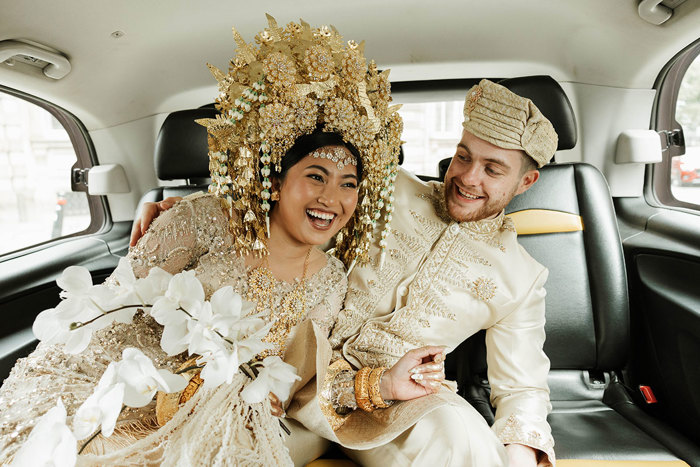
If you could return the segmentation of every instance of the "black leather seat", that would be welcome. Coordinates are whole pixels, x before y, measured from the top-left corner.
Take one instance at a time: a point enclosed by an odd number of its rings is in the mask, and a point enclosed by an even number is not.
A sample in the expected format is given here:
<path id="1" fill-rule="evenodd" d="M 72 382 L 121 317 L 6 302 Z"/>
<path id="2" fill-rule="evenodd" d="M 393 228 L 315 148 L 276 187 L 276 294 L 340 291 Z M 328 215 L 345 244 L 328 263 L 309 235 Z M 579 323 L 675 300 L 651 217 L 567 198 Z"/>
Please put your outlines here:
<path id="1" fill-rule="evenodd" d="M 549 269 L 546 303 L 546 335 L 545 350 L 551 361 L 550 386 L 553 411 L 549 417 L 555 441 L 555 451 L 559 459 L 585 459 L 647 461 L 670 461 L 682 459 L 694 465 L 700 465 L 700 448 L 639 408 L 622 380 L 630 344 L 628 296 L 624 257 L 611 197 L 605 179 L 595 167 L 581 163 L 552 164 L 541 169 L 540 179 L 532 188 L 512 201 L 505 211 L 514 218 L 519 229 L 519 241 L 533 257 Z M 575 123 L 568 100 L 557 83 L 549 77 L 527 77 L 501 82 L 519 94 L 531 98 L 552 122 L 560 136 L 559 149 L 569 149 L 576 144 Z M 460 391 L 489 421 L 493 422 L 493 411 L 488 400 L 484 338 L 483 331 L 468 340 L 451 355 L 450 368 L 459 383 Z M 522 235 L 518 218 L 529 217 L 528 234 Z M 574 221 L 562 223 L 562 218 Z"/>
<path id="2" fill-rule="evenodd" d="M 214 118 L 218 112 L 211 105 L 200 108 L 173 112 L 163 122 L 156 141 L 154 159 L 156 174 L 159 180 L 167 181 L 174 180 L 185 180 L 184 184 L 173 186 L 164 186 L 151 189 L 142 196 L 136 210 L 136 217 L 140 214 L 144 203 L 159 201 L 172 196 L 179 196 L 183 197 L 199 191 L 207 191 L 210 179 L 208 149 L 206 128 L 196 123 L 195 119 L 208 118 Z"/>

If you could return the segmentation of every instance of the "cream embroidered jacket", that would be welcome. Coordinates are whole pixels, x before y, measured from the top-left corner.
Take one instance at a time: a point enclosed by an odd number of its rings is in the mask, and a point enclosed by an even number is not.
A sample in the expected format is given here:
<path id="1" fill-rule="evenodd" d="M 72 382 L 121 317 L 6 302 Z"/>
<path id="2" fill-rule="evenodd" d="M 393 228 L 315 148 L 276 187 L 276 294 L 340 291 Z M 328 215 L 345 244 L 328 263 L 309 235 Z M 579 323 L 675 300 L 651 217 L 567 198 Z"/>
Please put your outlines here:
<path id="1" fill-rule="evenodd" d="M 479 330 L 486 329 L 488 376 L 492 390 L 491 401 L 496 408 L 496 419 L 493 429 L 504 444 L 521 443 L 543 451 L 554 463 L 553 440 L 546 418 L 551 408 L 547 383 L 549 360 L 543 351 L 545 314 L 545 283 L 548 272 L 518 244 L 512 221 L 502 213 L 494 219 L 475 222 L 456 223 L 449 218 L 444 207 L 443 185 L 435 182 L 424 183 L 406 172 L 400 172 L 396 182 L 395 205 L 384 265 L 379 267 L 380 249 L 375 245 L 370 253 L 376 259 L 369 265 L 357 269 L 350 274 L 347 301 L 329 341 L 337 353 L 357 368 L 364 366 L 391 366 L 410 349 L 425 345 L 446 345 L 449 352 Z"/>

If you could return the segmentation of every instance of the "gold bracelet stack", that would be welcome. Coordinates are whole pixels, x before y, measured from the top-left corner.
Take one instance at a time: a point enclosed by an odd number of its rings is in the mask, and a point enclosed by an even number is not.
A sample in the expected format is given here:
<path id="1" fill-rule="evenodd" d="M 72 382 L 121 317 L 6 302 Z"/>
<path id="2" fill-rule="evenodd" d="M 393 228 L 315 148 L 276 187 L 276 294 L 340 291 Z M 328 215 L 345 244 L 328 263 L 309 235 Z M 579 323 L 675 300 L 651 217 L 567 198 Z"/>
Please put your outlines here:
<path id="1" fill-rule="evenodd" d="M 369 394 L 369 377 L 373 368 L 368 367 L 364 367 L 358 371 L 355 377 L 355 396 L 358 407 L 367 412 L 373 412 L 375 408 L 371 401 Z"/>
<path id="2" fill-rule="evenodd" d="M 383 367 L 376 368 L 364 367 L 357 372 L 355 379 L 355 396 L 358 407 L 367 412 L 372 412 L 378 408 L 385 408 L 390 406 L 382 398 L 380 390 L 380 384 L 381 378 L 387 368 Z"/>
<path id="3" fill-rule="evenodd" d="M 381 395 L 380 386 L 381 377 L 387 369 L 386 367 L 379 367 L 372 370 L 369 377 L 369 393 L 370 399 L 373 405 L 377 408 L 386 408 L 390 405 L 386 403 Z"/>

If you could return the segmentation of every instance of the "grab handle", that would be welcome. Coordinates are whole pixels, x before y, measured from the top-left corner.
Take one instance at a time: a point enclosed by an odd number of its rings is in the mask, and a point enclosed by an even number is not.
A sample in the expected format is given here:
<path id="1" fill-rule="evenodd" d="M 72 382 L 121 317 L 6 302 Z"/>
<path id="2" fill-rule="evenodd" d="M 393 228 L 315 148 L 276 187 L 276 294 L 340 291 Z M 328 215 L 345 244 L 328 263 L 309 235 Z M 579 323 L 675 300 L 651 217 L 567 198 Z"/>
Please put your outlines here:
<path id="1" fill-rule="evenodd" d="M 58 80 L 66 76 L 71 70 L 71 66 L 69 60 L 64 56 L 58 53 L 52 52 L 33 45 L 13 40 L 0 41 L 0 63 L 19 55 L 23 55 L 44 61 L 49 63 L 43 69 L 44 75 L 50 78 Z"/>

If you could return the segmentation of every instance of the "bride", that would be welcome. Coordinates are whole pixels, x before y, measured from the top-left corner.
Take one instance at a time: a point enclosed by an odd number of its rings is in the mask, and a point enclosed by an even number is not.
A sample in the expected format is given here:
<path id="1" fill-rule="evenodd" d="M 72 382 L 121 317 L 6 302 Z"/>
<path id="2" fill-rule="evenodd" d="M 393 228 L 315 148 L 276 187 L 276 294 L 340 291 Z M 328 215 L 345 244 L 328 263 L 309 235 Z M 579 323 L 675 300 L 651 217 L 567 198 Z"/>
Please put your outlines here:
<path id="1" fill-rule="evenodd" d="M 265 338 L 272 348 L 256 356 L 284 355 L 301 322 L 308 319 L 328 334 L 342 305 L 347 287 L 346 269 L 367 261 L 368 247 L 376 234 L 375 223 L 383 216 L 388 227 L 392 209 L 390 187 L 396 174 L 402 122 L 391 102 L 387 75 L 365 60 L 361 46 L 350 40 L 346 47 L 335 29 L 291 23 L 282 30 L 270 16 L 269 27 L 256 36 L 257 47 L 247 43 L 233 30 L 239 48 L 228 73 L 209 66 L 219 83 L 218 118 L 198 121 L 208 129 L 212 183 L 209 192 L 188 196 L 159 218 L 127 255 L 136 277 L 145 277 L 153 266 L 172 273 L 193 269 L 203 286 L 207 298 L 222 287 L 229 286 L 253 303 L 273 326 Z M 279 465 L 292 462 L 278 420 L 285 402 L 271 397 L 258 404 L 244 404 L 238 394 L 251 379 L 239 372 L 230 385 L 196 390 L 201 379 L 195 371 L 183 394 L 162 395 L 143 408 L 123 410 L 112 437 L 97 436 L 87 444 L 77 462 L 86 464 Z M 162 327 L 149 315 L 139 311 L 130 324 L 114 323 L 94 334 L 86 351 L 70 356 L 61 346 L 41 343 L 29 357 L 19 360 L 0 390 L 0 464 L 10 463 L 40 417 L 61 398 L 70 420 L 78 406 L 90 395 L 108 364 L 119 359 L 124 348 L 137 347 L 159 367 L 175 371 L 187 365 L 185 354 L 169 356 L 161 348 Z M 314 451 L 306 448 L 290 453 L 300 463 Z M 316 248 L 333 239 L 335 243 L 334 257 Z M 120 282 L 114 273 L 106 283 Z"/>

